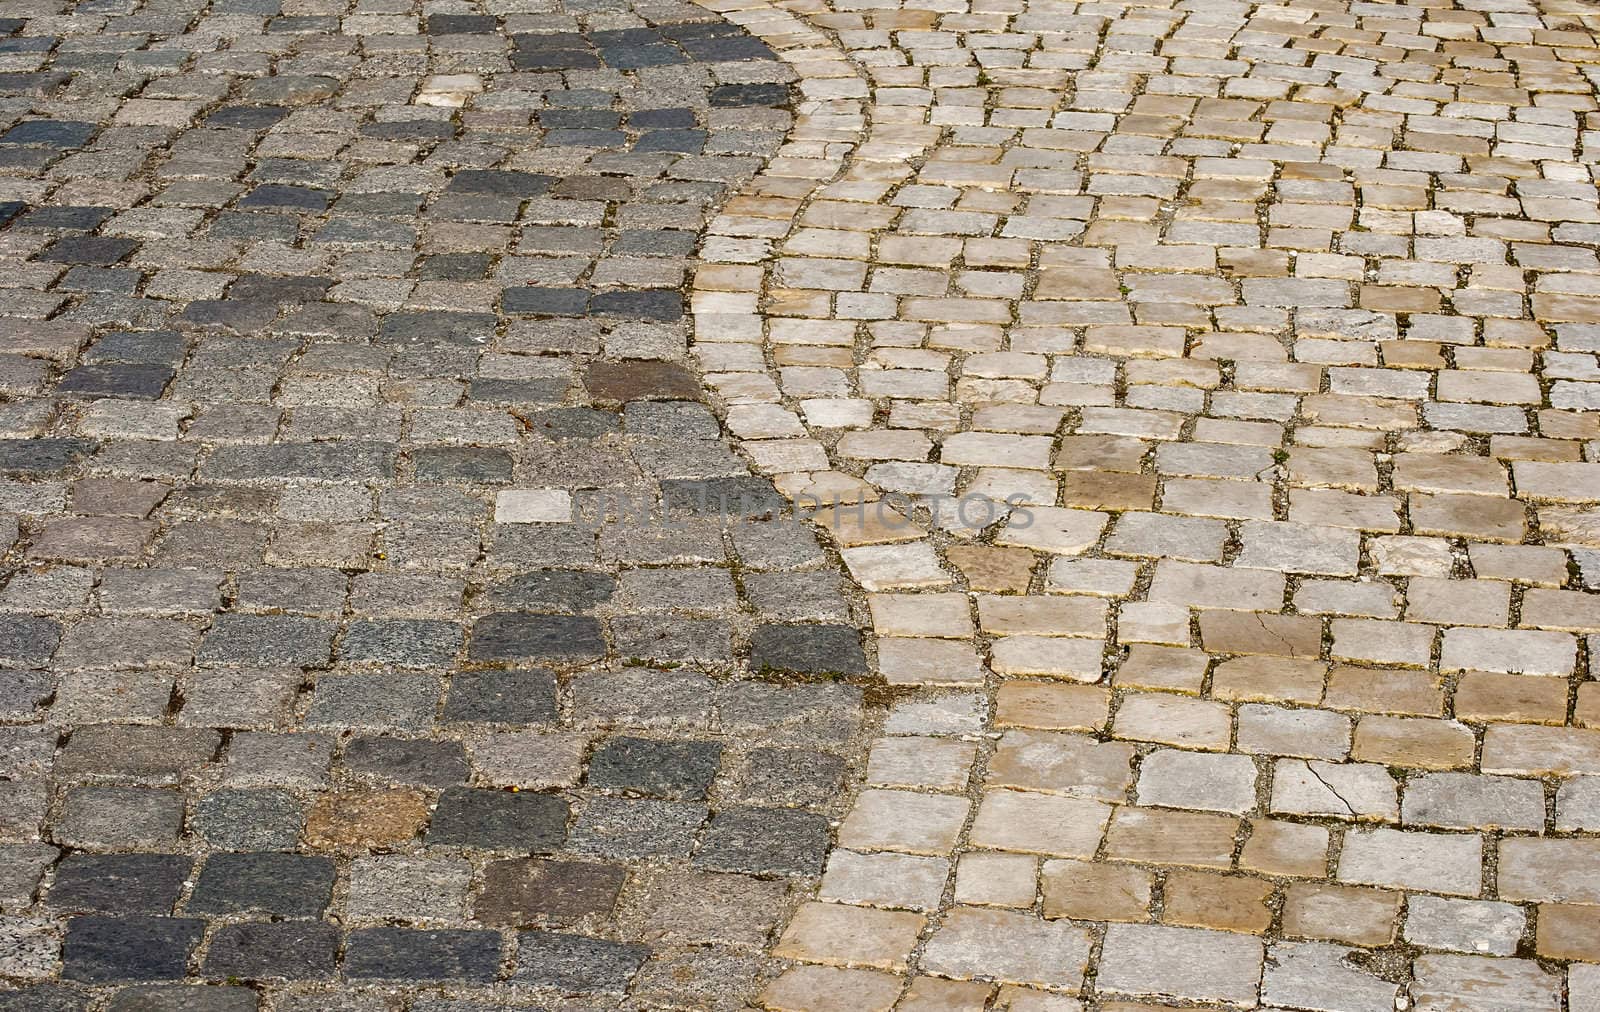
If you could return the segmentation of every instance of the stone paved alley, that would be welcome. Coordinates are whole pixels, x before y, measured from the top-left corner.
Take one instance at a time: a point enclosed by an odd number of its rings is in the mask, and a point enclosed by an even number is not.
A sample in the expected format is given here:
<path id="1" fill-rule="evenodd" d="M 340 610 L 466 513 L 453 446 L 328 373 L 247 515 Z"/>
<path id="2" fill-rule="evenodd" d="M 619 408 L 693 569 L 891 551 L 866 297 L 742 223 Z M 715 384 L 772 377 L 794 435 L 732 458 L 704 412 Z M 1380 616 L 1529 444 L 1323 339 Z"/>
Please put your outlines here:
<path id="1" fill-rule="evenodd" d="M 1041 0 L 0 0 L 0 823 L 0 1011 L 17 1012 L 484 1012 L 491 1009 L 830 1012 L 1096 1012 L 1257 1008 L 1322 1012 L 1600 1012 L 1600 361 L 1600 5 L 1583 0 L 1065 2 Z"/>

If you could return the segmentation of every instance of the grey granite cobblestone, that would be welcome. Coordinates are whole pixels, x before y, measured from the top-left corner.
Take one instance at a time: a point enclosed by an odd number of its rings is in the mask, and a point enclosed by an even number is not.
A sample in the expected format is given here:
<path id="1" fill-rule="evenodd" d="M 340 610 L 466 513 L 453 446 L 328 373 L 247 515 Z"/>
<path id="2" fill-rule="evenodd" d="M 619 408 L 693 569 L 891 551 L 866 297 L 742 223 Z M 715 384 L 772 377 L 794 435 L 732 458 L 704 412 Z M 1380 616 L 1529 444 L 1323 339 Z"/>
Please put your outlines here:
<path id="1" fill-rule="evenodd" d="M 487 1010 L 582 996 L 585 1008 L 725 1006 L 751 995 L 775 972 L 765 950 L 795 891 L 817 876 L 865 708 L 860 692 L 775 673 L 756 661 L 785 576 L 812 582 L 828 565 L 814 536 L 794 525 L 750 533 L 706 504 L 777 500 L 729 445 L 690 361 L 687 280 L 699 234 L 720 206 L 778 151 L 793 120 L 795 73 L 745 28 L 682 0 L 497 6 L 273 0 L 117 4 L 0 0 L 0 742 L 0 1009 L 156 1012 Z M 796 638 L 813 622 L 853 676 L 866 673 L 851 606 L 833 583 L 781 617 Z M 607 518 L 589 508 L 622 490 L 643 510 Z"/>

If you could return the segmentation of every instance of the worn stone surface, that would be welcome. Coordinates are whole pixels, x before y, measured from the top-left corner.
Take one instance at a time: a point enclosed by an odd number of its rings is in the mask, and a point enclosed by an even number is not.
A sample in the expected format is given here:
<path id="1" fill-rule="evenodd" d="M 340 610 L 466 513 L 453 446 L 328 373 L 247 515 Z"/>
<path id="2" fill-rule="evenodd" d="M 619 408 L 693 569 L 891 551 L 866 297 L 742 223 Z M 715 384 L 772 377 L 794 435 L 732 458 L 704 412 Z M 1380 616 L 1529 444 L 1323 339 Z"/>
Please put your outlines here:
<path id="1" fill-rule="evenodd" d="M 798 123 L 788 150 L 713 222 L 697 276 L 696 352 L 717 406 L 755 467 L 796 503 L 809 503 L 870 607 L 872 668 L 898 691 L 820 888 L 824 902 L 931 915 L 934 931 L 901 965 L 888 922 L 840 913 L 780 953 L 797 960 L 765 993 L 770 1008 L 921 1007 L 925 974 L 981 981 L 970 1007 L 1131 1007 L 1140 1002 L 1321 1009 L 1547 1007 L 1563 974 L 1591 1002 L 1594 797 L 1596 704 L 1584 665 L 1593 644 L 1595 385 L 1591 174 L 1584 151 L 1599 22 L 1580 6 L 1537 2 L 1509 10 L 1350 4 L 1241 7 L 843 5 L 827 3 L 760 12 L 807 36 L 810 95 L 828 99 Z M 1001 933 L 942 943 L 973 909 L 1044 922 L 1108 923 L 1085 985 L 1049 997 L 1010 970 Z M 935 905 L 925 878 L 955 873 Z M 1517 55 L 1544 46 L 1538 72 Z M 956 717 L 976 690 L 976 721 Z M 815 653 L 793 641 L 794 667 Z"/>
<path id="2" fill-rule="evenodd" d="M 1597 16 L 1578 2 L 1181 6 L 742 1 L 501 7 L 238 1 L 217 6 L 34 4 L 0 2 L 0 423 L 0 751 L 4 1007 L 496 1008 L 563 993 L 592 1008 L 1120 1008 L 1141 1003 L 1318 1009 L 1594 1006 L 1600 697 L 1592 691 L 1600 504 L 1593 130 Z"/>
<path id="3" fill-rule="evenodd" d="M 692 362 L 686 281 L 700 232 L 779 149 L 794 121 L 796 71 L 738 21 L 689 3 L 542 4 L 527 10 L 290 3 L 0 7 L 0 393 L 0 550 L 0 706 L 2 1006 L 143 1009 L 505 1007 L 511 984 L 657 1002 L 743 1002 L 771 975 L 762 948 L 800 885 L 819 874 L 862 715 L 861 688 L 827 684 L 831 672 L 867 677 L 853 604 L 837 588 L 787 610 L 773 607 L 776 584 L 832 576 L 817 538 L 796 521 L 735 534 L 776 495 L 733 450 Z M 627 918 L 652 900 L 629 884 L 669 849 L 674 874 L 749 882 L 740 918 Z M 757 628 L 777 624 L 854 650 L 798 679 L 766 673 Z M 684 978 L 685 952 L 722 947 L 699 979 Z M 747 593 L 733 576 L 744 569 L 769 581 Z"/>

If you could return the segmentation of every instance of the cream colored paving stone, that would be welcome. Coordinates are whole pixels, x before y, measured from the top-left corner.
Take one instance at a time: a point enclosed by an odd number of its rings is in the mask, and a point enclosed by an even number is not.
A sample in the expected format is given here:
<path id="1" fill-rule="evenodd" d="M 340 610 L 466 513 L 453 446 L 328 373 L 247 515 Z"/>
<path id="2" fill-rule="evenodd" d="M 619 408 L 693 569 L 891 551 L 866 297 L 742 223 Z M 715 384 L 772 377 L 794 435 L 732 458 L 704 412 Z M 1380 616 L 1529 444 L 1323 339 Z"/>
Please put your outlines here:
<path id="1" fill-rule="evenodd" d="M 774 955 L 826 963 L 892 970 L 902 969 L 924 923 L 924 917 L 915 914 L 832 903 L 812 902 L 798 909 L 774 949 Z"/>
<path id="2" fill-rule="evenodd" d="M 1088 857 L 1093 855 L 1112 809 L 1106 804 L 1059 796 L 1007 790 L 996 790 L 985 794 L 980 804 L 969 835 L 969 843 L 976 847 L 1064 857 Z"/>
<path id="3" fill-rule="evenodd" d="M 1580 779 L 1600 775 L 1600 696 L 1587 679 L 1599 610 L 1600 394 L 1600 218 L 1584 143 L 1596 117 L 1599 14 L 1571 0 L 1419 5 L 1289 1 L 1259 6 L 706 0 L 769 40 L 801 73 L 799 119 L 780 153 L 710 225 L 695 275 L 695 339 L 713 402 L 785 494 L 986 496 L 1022 505 L 971 527 L 949 499 L 909 507 L 903 534 L 861 524 L 836 538 L 846 570 L 869 595 L 878 677 L 916 700 L 896 703 L 895 730 L 871 745 L 840 841 L 867 852 L 842 859 L 825 896 L 912 908 L 909 869 L 944 864 L 959 869 L 924 950 L 909 949 L 901 1008 L 1144 1009 L 1171 1002 L 1331 1009 L 1355 993 L 1392 1003 L 1395 986 L 1341 961 L 1345 951 L 1413 940 L 1413 1007 L 1555 1007 L 1561 978 L 1496 940 L 1481 951 L 1421 917 L 1449 905 L 1488 903 L 1553 946 L 1563 909 L 1595 900 Z M 896 1001 L 885 972 L 813 950 L 769 985 L 768 1007 L 871 1008 Z M 1016 948 L 1067 943 L 1042 929 L 1110 923 L 1086 988 L 1072 958 L 1043 973 Z M 1600 1003 L 1600 976 L 1568 970 L 1572 1006 Z M 1226 897 L 1282 897 L 1276 924 Z M 1532 805 L 1534 788 L 1559 798 L 1549 833 Z M 981 704 L 941 724 L 941 693 Z M 999 994 L 924 985 L 1006 981 Z M 1145 924 L 1158 894 L 1171 924 Z"/>
<path id="4" fill-rule="evenodd" d="M 923 963 L 929 971 L 959 977 L 981 977 L 1005 982 L 1057 988 L 1074 988 L 1080 982 L 1088 961 L 1091 939 L 1087 929 L 1063 922 L 1047 922 L 1026 914 L 967 907 L 954 907 L 938 926 L 923 953 Z"/>

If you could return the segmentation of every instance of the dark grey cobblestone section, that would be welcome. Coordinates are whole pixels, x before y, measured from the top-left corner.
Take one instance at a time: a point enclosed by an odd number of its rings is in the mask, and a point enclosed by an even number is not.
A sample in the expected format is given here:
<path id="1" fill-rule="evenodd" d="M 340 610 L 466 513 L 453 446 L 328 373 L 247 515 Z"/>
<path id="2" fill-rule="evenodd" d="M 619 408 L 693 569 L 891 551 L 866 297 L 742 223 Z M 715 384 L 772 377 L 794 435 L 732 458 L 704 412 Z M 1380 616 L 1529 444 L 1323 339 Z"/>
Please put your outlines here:
<path id="1" fill-rule="evenodd" d="M 725 443 L 687 360 L 686 269 L 707 216 L 774 153 L 790 125 L 788 71 L 760 41 L 688 3 L 255 0 L 0 0 L 0 936 L 0 1010 L 124 1012 L 469 1012 L 500 1008 L 738 1009 L 771 973 L 761 956 L 795 889 L 819 873 L 862 726 L 862 647 L 835 573 L 810 533 L 784 522 L 724 521 L 722 499 L 757 517 L 775 500 Z M 683 518 L 671 528 L 617 508 L 619 494 Z"/>

